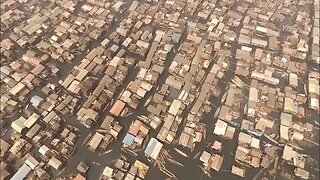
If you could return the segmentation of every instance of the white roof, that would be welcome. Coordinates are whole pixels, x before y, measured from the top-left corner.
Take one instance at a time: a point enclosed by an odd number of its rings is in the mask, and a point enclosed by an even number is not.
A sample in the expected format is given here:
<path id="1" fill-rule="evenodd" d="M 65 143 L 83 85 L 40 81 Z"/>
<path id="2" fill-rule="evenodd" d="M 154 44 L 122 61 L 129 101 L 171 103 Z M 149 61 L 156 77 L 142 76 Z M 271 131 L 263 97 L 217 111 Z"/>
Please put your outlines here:
<path id="1" fill-rule="evenodd" d="M 23 83 L 20 82 L 12 88 L 9 92 L 13 95 L 15 95 L 21 91 L 25 86 Z"/>
<path id="2" fill-rule="evenodd" d="M 109 65 L 116 67 L 117 67 L 120 60 L 120 57 L 115 56 L 111 61 Z"/>
<path id="3" fill-rule="evenodd" d="M 300 141 L 304 139 L 304 135 L 302 133 L 295 131 L 294 132 L 292 136 L 292 138 Z"/>
<path id="4" fill-rule="evenodd" d="M 280 136 L 282 139 L 289 140 L 289 127 L 281 125 L 280 128 Z"/>
<path id="5" fill-rule="evenodd" d="M 219 135 L 224 135 L 226 131 L 227 127 L 227 123 L 223 121 L 219 120 L 218 119 L 215 125 L 214 134 Z"/>
<path id="6" fill-rule="evenodd" d="M 257 26 L 256 29 L 258 31 L 265 33 L 267 32 L 267 28 L 259 26 Z"/>
<path id="7" fill-rule="evenodd" d="M 239 134 L 239 138 L 238 139 L 239 143 L 251 144 L 252 142 L 252 137 L 248 134 L 241 132 Z"/>
<path id="8" fill-rule="evenodd" d="M 38 120 L 40 116 L 38 114 L 34 113 L 22 124 L 25 126 L 28 128 L 29 128 Z"/>
<path id="9" fill-rule="evenodd" d="M 283 156 L 282 158 L 286 160 L 293 160 L 291 159 L 297 157 L 297 152 L 293 150 L 293 148 L 289 146 L 285 145 L 283 152 Z"/>
<path id="10" fill-rule="evenodd" d="M 319 91 L 320 91 L 319 88 L 319 81 L 313 78 L 309 78 L 308 85 L 309 93 L 314 93 L 318 95 L 320 94 Z"/>
<path id="11" fill-rule="evenodd" d="M 310 101 L 310 106 L 313 107 L 319 108 L 319 99 L 315 98 L 311 98 Z"/>
<path id="12" fill-rule="evenodd" d="M 26 161 L 25 159 L 25 164 L 26 164 L 30 167 L 32 168 L 30 169 L 35 169 L 36 167 L 39 163 L 34 157 L 28 154 Z"/>
<path id="13" fill-rule="evenodd" d="M 104 39 L 101 43 L 102 46 L 106 46 L 110 41 L 107 37 L 106 39 Z"/>
<path id="14" fill-rule="evenodd" d="M 281 112 L 280 118 L 281 122 L 281 126 L 282 125 L 289 127 L 292 127 L 293 122 L 292 121 L 292 115 L 287 113 Z"/>
<path id="15" fill-rule="evenodd" d="M 252 88 L 252 86 L 249 91 L 249 101 L 252 101 L 257 102 L 258 100 L 258 92 L 259 92 L 256 88 Z"/>
<path id="16" fill-rule="evenodd" d="M 208 163 L 209 160 L 211 156 L 211 154 L 206 151 L 204 151 L 200 157 L 200 161 L 204 163 Z"/>
<path id="17" fill-rule="evenodd" d="M 157 159 L 158 156 L 162 148 L 163 144 L 156 139 L 155 138 L 151 138 L 145 150 L 145 154 L 149 155 L 151 158 L 156 159 Z"/>
<path id="18" fill-rule="evenodd" d="M 97 132 L 96 132 L 94 136 L 92 138 L 89 143 L 90 149 L 91 147 L 94 151 L 96 149 L 102 140 L 104 136 L 101 134 Z"/>
<path id="19" fill-rule="evenodd" d="M 243 50 L 251 52 L 252 50 L 252 48 L 245 46 L 241 46 L 241 50 Z"/>
<path id="20" fill-rule="evenodd" d="M 103 175 L 107 177 L 112 177 L 113 171 L 113 169 L 108 166 L 107 166 L 104 168 Z"/>
<path id="21" fill-rule="evenodd" d="M 53 157 L 49 160 L 48 164 L 54 168 L 55 169 L 59 169 L 60 165 L 61 167 L 62 162 L 57 159 L 58 158 Z"/>
<path id="22" fill-rule="evenodd" d="M 120 1 L 116 2 L 113 6 L 113 8 L 117 11 L 118 11 L 120 7 L 121 7 L 124 2 Z"/>
<path id="23" fill-rule="evenodd" d="M 130 102 L 130 97 L 132 93 L 131 92 L 126 90 L 127 91 L 123 91 L 125 92 L 121 95 L 121 100 L 123 100 L 125 102 Z"/>
<path id="24" fill-rule="evenodd" d="M 11 127 L 16 131 L 20 133 L 22 132 L 22 130 L 26 127 L 23 125 L 26 120 L 25 118 L 21 116 L 21 117 L 13 122 L 12 121 Z"/>
<path id="25" fill-rule="evenodd" d="M 163 145 L 162 143 L 158 142 L 157 143 L 154 150 L 151 155 L 152 158 L 155 159 L 157 158 Z"/>
<path id="26" fill-rule="evenodd" d="M 294 85 L 292 86 L 296 87 L 298 86 L 298 78 L 297 74 L 291 73 L 289 75 L 289 81 L 290 85 Z"/>
<path id="27" fill-rule="evenodd" d="M 129 37 L 128 36 L 122 44 L 122 45 L 126 47 L 131 43 L 133 39 Z"/>
<path id="28" fill-rule="evenodd" d="M 139 88 L 136 93 L 137 95 L 143 98 L 147 92 L 145 89 L 141 88 Z"/>
<path id="29" fill-rule="evenodd" d="M 165 32 L 161 30 L 157 30 L 156 33 L 156 35 L 154 41 L 160 42 L 162 38 L 165 33 Z"/>
<path id="30" fill-rule="evenodd" d="M 168 112 L 173 115 L 177 115 L 178 112 L 182 104 L 181 101 L 175 99 L 171 105 Z"/>
<path id="31" fill-rule="evenodd" d="M 148 91 L 150 91 L 151 90 L 153 86 L 152 85 L 148 83 L 143 81 L 144 82 L 142 82 L 140 87 Z"/>
<path id="32" fill-rule="evenodd" d="M 265 82 L 275 85 L 278 85 L 280 81 L 279 80 L 279 79 L 272 77 L 269 76 L 265 74 L 260 73 L 256 71 L 253 71 L 251 75 L 251 77 L 255 79 L 262 80 Z"/>
<path id="33" fill-rule="evenodd" d="M 23 180 L 31 170 L 31 169 L 28 165 L 24 164 L 23 164 L 21 168 L 15 173 L 13 177 L 12 176 L 10 180 Z"/>
<path id="34" fill-rule="evenodd" d="M 39 96 L 36 95 L 32 97 L 30 101 L 32 104 L 32 105 L 36 107 L 40 105 L 39 104 L 42 102 L 40 101 L 44 101 L 42 100 L 44 99 Z"/>
<path id="35" fill-rule="evenodd" d="M 257 149 L 260 149 L 260 140 L 254 137 L 252 137 L 251 142 L 251 146 Z"/>
<path id="36" fill-rule="evenodd" d="M 43 155 L 45 155 L 46 152 L 50 150 L 47 146 L 43 145 L 39 148 L 38 152 L 39 150 L 39 154 L 40 153 Z"/>

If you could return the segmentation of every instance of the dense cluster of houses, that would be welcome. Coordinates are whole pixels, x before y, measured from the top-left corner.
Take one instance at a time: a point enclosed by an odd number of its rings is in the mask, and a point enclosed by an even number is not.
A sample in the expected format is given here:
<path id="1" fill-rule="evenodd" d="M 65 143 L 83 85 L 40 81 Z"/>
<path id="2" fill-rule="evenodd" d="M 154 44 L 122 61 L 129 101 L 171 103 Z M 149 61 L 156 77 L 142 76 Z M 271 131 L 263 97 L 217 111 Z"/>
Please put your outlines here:
<path id="1" fill-rule="evenodd" d="M 163 165 L 164 156 L 169 156 L 166 149 L 175 149 L 186 157 L 201 145 L 208 144 L 195 161 L 207 172 L 220 172 L 226 163 L 230 165 L 228 171 L 235 176 L 246 177 L 248 171 L 276 167 L 280 161 L 294 166 L 294 175 L 307 180 L 311 177 L 310 165 L 300 144 L 314 140 L 318 135 L 316 117 L 319 107 L 319 85 L 320 75 L 316 67 L 319 63 L 319 0 L 310 1 L 284 1 L 242 0 L 238 2 L 226 0 L 216 1 L 181 1 L 177 0 L 157 1 L 104 1 L 89 0 L 85 1 L 65 0 L 61 1 L 5 0 L 1 5 L 1 43 L 1 116 L 0 127 L 4 129 L 0 139 L 1 179 L 18 179 L 31 178 L 42 179 L 62 177 L 61 171 L 78 171 L 70 178 L 77 180 L 90 179 L 89 172 L 97 170 L 87 162 L 80 162 L 75 170 L 69 170 L 78 153 L 85 152 L 107 158 L 109 151 L 114 151 L 118 157 L 112 166 L 106 158 L 100 162 L 99 179 L 146 179 L 153 168 L 151 164 L 157 164 L 165 174 L 171 174 Z M 226 156 L 232 156 L 233 162 L 226 161 Z M 234 142 L 234 148 L 226 148 L 229 143 Z M 129 155 L 134 157 L 126 158 L 123 154 Z"/>

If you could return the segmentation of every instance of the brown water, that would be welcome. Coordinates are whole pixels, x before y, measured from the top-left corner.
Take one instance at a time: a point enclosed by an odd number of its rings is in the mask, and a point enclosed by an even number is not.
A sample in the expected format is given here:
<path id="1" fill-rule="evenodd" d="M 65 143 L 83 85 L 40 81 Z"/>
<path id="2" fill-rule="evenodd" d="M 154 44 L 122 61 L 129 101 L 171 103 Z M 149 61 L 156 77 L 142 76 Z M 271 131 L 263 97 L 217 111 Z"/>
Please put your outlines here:
<path id="1" fill-rule="evenodd" d="M 119 156 L 121 152 L 121 142 L 125 134 L 123 134 L 112 144 L 107 148 L 112 150 L 111 152 L 100 156 L 98 152 L 93 152 L 82 146 L 83 142 L 89 133 L 94 132 L 101 125 L 102 121 L 109 111 L 110 107 L 102 112 L 98 121 L 92 129 L 88 129 L 81 125 L 76 119 L 75 115 L 66 118 L 67 124 L 78 128 L 80 136 L 77 140 L 75 146 L 76 150 L 74 155 L 70 158 L 66 168 L 62 175 L 68 175 L 78 173 L 76 168 L 79 162 L 83 162 L 90 166 L 86 176 L 90 180 L 98 179 L 106 165 L 112 167 Z M 187 149 L 181 149 L 191 157 L 193 157 L 200 152 L 200 155 L 207 147 L 208 143 L 211 143 L 215 140 L 221 140 L 223 143 L 223 151 L 224 161 L 220 173 L 211 172 L 212 179 L 242 179 L 230 174 L 231 167 L 234 163 L 234 158 L 232 154 L 236 151 L 239 130 L 236 131 L 234 139 L 230 141 L 224 140 L 212 133 L 216 119 L 212 118 L 216 109 L 212 107 L 212 111 L 203 117 L 201 121 L 207 125 L 207 135 L 205 140 L 196 146 L 192 153 Z M 194 159 L 190 158 L 185 158 L 172 149 L 177 146 L 167 144 L 163 147 L 168 150 L 175 160 L 184 164 L 184 168 L 167 162 L 166 167 L 178 177 L 178 179 L 184 180 L 209 179 L 203 172 L 199 166 L 202 166 L 199 160 L 199 157 Z M 165 64 L 165 69 L 158 83 L 145 97 L 140 104 L 144 104 L 145 101 L 156 92 L 156 87 L 160 87 L 168 76 L 168 69 L 176 53 L 171 52 L 168 57 Z M 61 72 L 59 78 L 64 79 L 72 69 L 76 65 L 84 58 L 86 54 L 80 54 L 71 64 L 65 63 L 58 63 Z M 124 126 L 124 132 L 126 132 L 129 125 L 139 115 L 149 115 L 144 107 L 139 107 L 133 114 L 119 120 L 120 124 Z M 234 76 L 235 64 L 236 61 L 234 55 L 238 47 L 237 42 L 233 42 L 231 50 L 233 54 L 231 59 L 230 68 L 225 74 L 222 80 L 229 83 Z M 121 91 L 126 88 L 129 83 L 134 80 L 138 72 L 137 68 L 130 70 L 125 82 L 119 88 L 113 99 L 116 99 Z M 90 45 L 90 50 L 98 46 L 100 41 L 109 36 L 118 26 L 121 20 L 117 20 L 112 26 L 98 41 L 94 40 Z M 147 179 L 164 179 L 167 177 L 157 169 L 159 168 L 150 167 L 147 177 Z M 310 147 L 305 149 L 305 153 L 309 154 L 314 158 L 319 161 L 319 147 Z M 128 155 L 129 161 L 132 162 L 137 159 L 149 165 L 142 151 L 138 153 L 138 158 L 133 157 Z M 260 169 L 247 169 L 246 179 L 252 179 Z M 220 98 L 212 98 L 211 101 L 216 108 L 220 106 Z M 136 58 L 136 63 L 145 59 L 130 52 L 129 56 Z M 35 94 L 44 96 L 38 87 L 30 96 Z M 225 89 L 226 84 L 220 81 L 218 85 L 221 89 Z M 312 113 L 312 118 L 308 120 L 313 123 L 312 120 L 319 116 L 317 113 Z M 121 17 L 125 18 L 128 14 L 128 12 L 121 14 L 117 14 L 117 17 Z M 155 137 L 157 132 L 152 131 L 150 137 Z M 126 6 L 130 7 L 132 0 L 126 2 Z M 102 165 L 95 165 L 90 163 L 93 162 L 98 162 Z M 178 137 L 182 130 L 181 126 L 176 137 Z M 241 26 L 236 31 L 238 37 Z M 186 33 L 185 32 L 181 42 L 185 40 Z M 17 117 L 9 119 L 8 124 Z M 175 45 L 175 51 L 180 45 Z M 53 83 L 59 80 L 54 78 Z M 21 51 L 21 55 L 26 51 Z M 310 64 L 310 66 L 317 67 L 314 65 Z M 239 120 L 243 117 L 242 113 Z M 236 7 L 236 3 L 232 8 Z M 184 112 L 185 116 L 188 113 Z M 8 129 L 8 126 L 3 127 Z M 8 138 L 8 133 L 5 138 Z M 52 179 L 56 178 L 54 175 Z M 191 110 L 187 108 L 187 111 Z"/>

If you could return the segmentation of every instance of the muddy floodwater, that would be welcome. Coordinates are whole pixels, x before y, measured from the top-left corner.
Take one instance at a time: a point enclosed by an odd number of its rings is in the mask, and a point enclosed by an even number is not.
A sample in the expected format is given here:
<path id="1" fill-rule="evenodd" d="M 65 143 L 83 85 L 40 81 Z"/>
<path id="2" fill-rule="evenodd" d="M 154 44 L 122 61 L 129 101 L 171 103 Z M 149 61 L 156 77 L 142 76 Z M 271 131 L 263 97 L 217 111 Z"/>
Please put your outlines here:
<path id="1" fill-rule="evenodd" d="M 239 127 L 236 131 L 233 140 L 225 140 L 213 134 L 214 125 L 218 119 L 213 117 L 217 109 L 221 104 L 221 99 L 223 95 L 228 89 L 228 84 L 235 75 L 236 63 L 235 55 L 236 51 L 239 47 L 237 40 L 231 44 L 232 56 L 230 60 L 230 67 L 225 73 L 225 75 L 218 84 L 222 91 L 219 97 L 214 97 L 210 99 L 212 106 L 211 111 L 202 117 L 201 122 L 206 124 L 206 138 L 196 145 L 192 153 L 189 149 L 179 146 L 165 143 L 164 147 L 175 160 L 184 165 L 182 167 L 166 161 L 166 168 L 174 174 L 179 180 L 198 180 L 215 179 L 219 180 L 250 179 L 254 179 L 257 174 L 263 168 L 248 168 L 244 179 L 231 174 L 231 168 L 235 163 L 234 154 L 238 144 Z M 61 131 L 68 125 L 74 126 L 79 129 L 79 135 L 74 146 L 75 150 L 74 154 L 68 160 L 66 166 L 59 175 L 57 171 L 53 172 L 52 180 L 62 176 L 67 176 L 78 173 L 77 166 L 82 161 L 90 167 L 85 177 L 90 180 L 97 180 L 101 175 L 106 165 L 113 167 L 115 160 L 119 158 L 120 154 L 124 154 L 132 164 L 136 158 L 150 166 L 146 179 L 151 180 L 163 180 L 169 178 L 160 171 L 158 167 L 154 167 L 146 158 L 142 150 L 137 152 L 138 157 L 134 157 L 121 151 L 122 141 L 132 121 L 137 119 L 137 116 L 142 115 L 148 116 L 148 112 L 145 107 L 140 106 L 126 117 L 117 120 L 124 128 L 119 138 L 112 143 L 105 151 L 111 150 L 109 154 L 100 151 L 92 152 L 87 148 L 82 146 L 89 133 L 95 133 L 110 110 L 110 105 L 102 111 L 98 120 L 91 129 L 87 128 L 80 124 L 75 115 L 64 117 L 66 121 Z M 203 151 L 207 149 L 216 140 L 220 140 L 223 145 L 223 150 L 221 153 L 224 158 L 220 172 L 210 172 L 211 177 L 205 174 L 201 168 L 203 166 L 199 159 Z M 157 88 L 162 86 L 169 74 L 168 69 L 177 53 L 180 45 L 186 38 L 187 30 L 185 29 L 180 43 L 174 45 L 174 49 L 168 56 L 164 66 L 164 71 L 157 83 L 149 93 L 139 103 L 143 105 L 149 97 L 153 96 Z M 60 70 L 59 76 L 49 81 L 57 83 L 61 79 L 65 79 L 74 66 L 78 64 L 86 55 L 85 53 L 76 56 L 75 60 L 71 63 L 56 63 Z M 126 18 L 129 13 L 127 12 L 117 14 L 117 19 L 107 31 L 98 40 L 94 40 L 89 46 L 89 50 L 99 46 L 101 41 L 115 31 L 122 19 Z M 138 66 L 132 66 L 124 82 L 113 96 L 113 100 L 116 100 L 120 94 L 127 86 L 132 81 L 134 81 L 139 71 Z M 308 154 L 319 163 L 319 146 L 312 144 L 300 144 L 304 150 L 300 153 Z M 319 114 L 310 111 L 310 117 L 305 120 L 316 127 L 314 133 L 316 136 L 314 141 L 319 141 L 319 127 L 314 121 L 319 118 Z M 6 124 L 3 126 L 3 130 L 9 129 L 9 131 L 2 137 L 9 140 L 10 128 L 10 123 L 20 115 L 18 114 L 7 120 Z M 144 60 L 146 58 L 132 53 L 127 54 L 135 59 L 135 65 Z M 32 93 L 27 96 L 31 97 L 34 95 L 45 97 L 40 88 L 36 88 Z M 175 147 L 187 154 L 190 157 L 185 157 L 175 151 Z M 318 65 L 309 62 L 309 69 L 319 69 Z M 238 28 L 235 31 L 238 37 L 242 27 L 243 17 Z M 156 137 L 159 130 L 155 131 L 151 130 L 149 137 Z M 168 98 L 174 99 L 180 93 L 172 92 Z M 176 138 L 181 134 L 183 128 L 180 124 Z M 127 8 L 131 6 L 132 0 L 128 0 L 125 4 Z M 279 165 L 285 169 L 293 169 L 288 165 Z M 245 115 L 241 114 L 239 118 L 236 122 L 240 122 Z M 19 49 L 21 56 L 26 52 L 23 49 Z M 281 174 L 277 174 L 276 179 L 282 180 Z M 242 79 L 246 84 L 250 84 L 248 79 Z M 207 71 L 213 66 L 214 62 L 211 62 Z M 49 138 L 44 144 L 51 144 Z M 315 173 L 315 178 L 319 180 L 319 175 Z M 295 23 L 288 19 L 287 23 Z M 233 7 L 238 7 L 236 2 Z M 301 79 L 306 80 L 306 76 Z M 191 110 L 187 108 L 186 112 Z M 314 168 L 319 170 L 319 167 Z"/>

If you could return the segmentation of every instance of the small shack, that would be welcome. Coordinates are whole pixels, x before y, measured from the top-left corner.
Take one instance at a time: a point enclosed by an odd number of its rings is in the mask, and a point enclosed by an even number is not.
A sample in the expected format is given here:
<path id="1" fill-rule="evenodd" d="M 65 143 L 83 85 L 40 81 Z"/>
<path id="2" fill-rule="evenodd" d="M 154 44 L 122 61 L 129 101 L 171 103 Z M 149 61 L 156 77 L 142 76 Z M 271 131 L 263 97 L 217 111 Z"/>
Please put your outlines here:
<path id="1" fill-rule="evenodd" d="M 120 115 L 122 112 L 125 106 L 125 103 L 123 101 L 119 100 L 117 100 L 115 104 L 113 106 L 110 111 L 110 113 L 117 117 L 120 116 Z"/>

